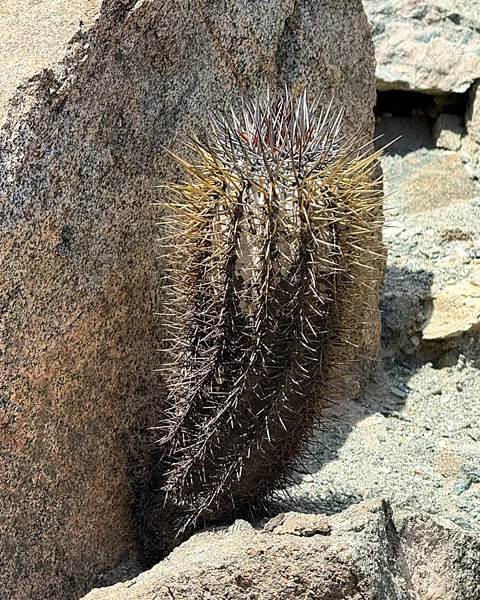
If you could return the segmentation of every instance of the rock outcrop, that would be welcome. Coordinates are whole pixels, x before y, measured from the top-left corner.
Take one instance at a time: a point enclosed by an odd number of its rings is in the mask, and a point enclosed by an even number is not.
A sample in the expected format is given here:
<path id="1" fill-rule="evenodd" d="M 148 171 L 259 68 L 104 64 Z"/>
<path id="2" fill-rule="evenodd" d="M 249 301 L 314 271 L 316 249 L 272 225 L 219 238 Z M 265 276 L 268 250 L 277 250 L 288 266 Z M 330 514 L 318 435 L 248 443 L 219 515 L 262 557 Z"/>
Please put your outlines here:
<path id="1" fill-rule="evenodd" d="M 344 133 L 352 132 L 362 122 L 373 124 L 372 109 L 376 101 L 371 31 L 360 0 L 326 0 L 319 4 L 303 0 L 274 0 L 268 3 L 175 0 L 171 2 L 105 0 L 95 24 L 74 34 L 64 62 L 51 65 L 24 83 L 8 105 L 0 135 L 0 386 L 2 430 L 0 436 L 0 557 L 0 590 L 9 599 L 75 599 L 92 587 L 97 574 L 135 557 L 133 512 L 140 480 L 148 477 L 142 457 L 147 453 L 147 428 L 158 423 L 161 389 L 156 352 L 160 329 L 154 317 L 161 293 L 155 243 L 157 214 L 151 205 L 160 195 L 159 184 L 179 176 L 164 146 L 174 149 L 177 137 L 206 118 L 207 112 L 246 92 L 250 94 L 287 84 L 295 91 L 307 87 L 313 95 L 335 91 L 335 102 L 345 107 Z M 376 290 L 365 290 L 365 300 L 359 302 L 358 355 L 371 354 L 377 343 L 379 326 Z"/>
<path id="2" fill-rule="evenodd" d="M 480 78 L 480 7 L 474 0 L 380 0 L 364 0 L 365 9 L 371 22 L 377 63 L 376 71 L 377 89 L 381 92 L 404 91 L 417 92 L 434 96 L 426 111 L 429 117 L 438 118 L 433 128 L 433 139 L 437 147 L 455 151 L 462 150 L 466 171 L 472 179 L 480 179 L 480 102 L 478 89 Z M 468 110 L 464 113 L 465 98 L 460 97 L 464 93 L 469 97 Z"/>
<path id="3" fill-rule="evenodd" d="M 365 0 L 364 5 L 372 24 L 377 62 L 377 85 L 379 90 L 407 90 L 433 94 L 458 93 L 466 92 L 480 75 L 480 11 L 477 3 L 467 0 L 460 1 L 444 0 L 382 0 Z"/>
<path id="4" fill-rule="evenodd" d="M 438 520 L 428 515 L 400 511 L 394 514 L 387 503 L 372 499 L 331 517 L 293 513 L 278 516 L 268 523 L 263 530 L 255 530 L 247 522 L 237 522 L 230 530 L 208 531 L 195 535 L 154 568 L 127 582 L 92 591 L 82 600 L 153 600 L 157 598 L 227 600 L 243 600 L 249 598 L 260 600 L 289 600 L 295 596 L 320 600 L 353 600 L 364 598 L 383 600 L 474 600 L 480 596 L 480 536 L 463 530 L 447 521 Z"/>

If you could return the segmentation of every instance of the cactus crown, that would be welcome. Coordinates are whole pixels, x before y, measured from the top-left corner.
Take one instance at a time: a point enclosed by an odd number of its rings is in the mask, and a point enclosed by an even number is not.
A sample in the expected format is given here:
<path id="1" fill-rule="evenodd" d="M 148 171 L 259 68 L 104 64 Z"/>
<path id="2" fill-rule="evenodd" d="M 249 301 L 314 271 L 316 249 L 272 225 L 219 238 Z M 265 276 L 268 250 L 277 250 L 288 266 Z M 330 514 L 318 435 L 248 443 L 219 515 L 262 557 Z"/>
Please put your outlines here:
<path id="1" fill-rule="evenodd" d="M 294 174 L 303 178 L 306 174 L 305 169 L 311 170 L 327 158 L 332 158 L 338 146 L 338 132 L 341 122 L 342 112 L 331 118 L 331 104 L 326 110 L 317 112 L 317 105 L 309 106 L 305 93 L 298 98 L 286 94 L 275 102 L 270 102 L 268 97 L 262 101 L 259 97 L 254 103 L 244 100 L 238 113 L 231 110 L 230 114 L 220 119 L 212 117 L 213 132 L 208 150 L 220 158 L 227 159 L 227 166 L 234 166 L 244 178 L 246 170 L 250 170 L 257 174 L 276 181 L 280 175 L 289 179 Z"/>

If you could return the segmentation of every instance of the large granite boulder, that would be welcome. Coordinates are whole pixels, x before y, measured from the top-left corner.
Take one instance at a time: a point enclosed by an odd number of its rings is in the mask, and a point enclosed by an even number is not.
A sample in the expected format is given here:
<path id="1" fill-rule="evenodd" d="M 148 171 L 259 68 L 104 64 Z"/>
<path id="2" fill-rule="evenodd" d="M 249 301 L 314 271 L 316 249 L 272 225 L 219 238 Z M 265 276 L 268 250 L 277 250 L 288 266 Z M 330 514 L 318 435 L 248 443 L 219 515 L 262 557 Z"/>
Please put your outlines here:
<path id="1" fill-rule="evenodd" d="M 92 587 L 98 574 L 135 557 L 134 512 L 141 480 L 148 477 L 144 461 L 150 436 L 146 428 L 159 422 L 161 387 L 156 350 L 160 327 L 153 314 L 158 310 L 161 287 L 155 242 L 157 213 L 151 206 L 161 193 L 159 186 L 178 174 L 164 146 L 175 149 L 176 139 L 203 120 L 208 111 L 245 92 L 250 94 L 287 83 L 294 91 L 307 87 L 313 95 L 335 91 L 335 102 L 345 107 L 344 133 L 352 132 L 362 122 L 373 123 L 375 87 L 371 31 L 360 0 L 298 0 L 273 0 L 265 4 L 246 1 L 174 0 L 170 2 L 105 0 L 94 24 L 75 33 L 62 63 L 53 63 L 60 51 L 46 53 L 42 63 L 46 68 L 23 83 L 6 108 L 0 136 L 0 371 L 1 424 L 0 445 L 0 590 L 9 599 L 74 599 Z M 366 290 L 359 314 L 358 354 L 372 354 L 378 341 L 377 290 Z M 54 28 L 44 43 L 64 45 L 65 37 L 56 38 Z M 15 3 L 7 3 L 1 14 L 15 10 Z M 52 0 L 60 22 L 63 13 Z M 31 76 L 29 60 L 24 73 Z"/>
<path id="2" fill-rule="evenodd" d="M 364 599 L 389 600 L 474 600 L 480 596 L 480 536 L 425 514 L 398 511 L 393 514 L 388 504 L 376 499 L 352 506 L 344 512 L 328 518 L 320 515 L 289 513 L 275 517 L 261 530 L 255 530 L 245 522 L 237 522 L 229 530 L 209 531 L 197 534 L 152 569 L 129 581 L 106 588 L 94 590 L 82 600 L 154 600 L 159 598 L 227 600 L 288 600 L 299 597 L 315 600 L 356 600 Z"/>
<path id="3" fill-rule="evenodd" d="M 408 90 L 432 94 L 455 93 L 465 93 L 480 76 L 480 5 L 474 0 L 364 0 L 365 8 L 372 24 L 377 63 L 377 85 L 379 90 Z"/>

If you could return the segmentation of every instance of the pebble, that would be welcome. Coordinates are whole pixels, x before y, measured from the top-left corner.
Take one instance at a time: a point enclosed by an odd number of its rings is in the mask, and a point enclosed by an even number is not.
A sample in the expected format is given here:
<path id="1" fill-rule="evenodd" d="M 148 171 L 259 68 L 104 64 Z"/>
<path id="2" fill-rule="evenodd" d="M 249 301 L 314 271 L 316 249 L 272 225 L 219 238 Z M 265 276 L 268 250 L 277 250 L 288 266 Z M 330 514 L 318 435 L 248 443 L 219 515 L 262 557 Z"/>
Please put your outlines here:
<path id="1" fill-rule="evenodd" d="M 469 522 L 465 518 L 457 516 L 452 516 L 448 518 L 450 519 L 450 521 L 463 528 L 468 530 L 472 528 Z"/>
<path id="2" fill-rule="evenodd" d="M 471 203 L 472 206 L 480 208 L 480 197 L 476 197 L 472 199 L 470 203 Z"/>
<path id="3" fill-rule="evenodd" d="M 455 501 L 455 505 L 462 510 L 464 510 L 468 512 L 475 510 L 476 506 L 476 504 L 473 498 L 467 497 L 462 497 L 464 498 L 459 498 Z"/>
<path id="4" fill-rule="evenodd" d="M 464 466 L 463 469 L 467 476 L 467 477 L 472 483 L 476 483 L 476 484 L 480 483 L 480 468 L 469 468 L 468 466 Z"/>
<path id="5" fill-rule="evenodd" d="M 381 413 L 384 415 L 382 416 L 388 417 L 395 418 L 399 420 L 409 422 L 411 422 L 415 419 L 411 416 L 397 411 L 385 411 Z"/>
<path id="6" fill-rule="evenodd" d="M 475 428 L 467 432 L 471 439 L 472 439 L 475 441 L 480 441 L 480 428 Z"/>
<path id="7" fill-rule="evenodd" d="M 404 390 L 399 388 L 399 387 L 394 386 L 390 388 L 391 393 L 398 397 L 402 399 L 406 399 L 408 396 L 408 392 Z"/>
<path id="8" fill-rule="evenodd" d="M 457 495 L 461 495 L 464 491 L 468 490 L 471 484 L 471 480 L 469 479 L 463 479 L 465 480 L 460 480 L 455 483 L 453 487 L 453 493 Z"/>

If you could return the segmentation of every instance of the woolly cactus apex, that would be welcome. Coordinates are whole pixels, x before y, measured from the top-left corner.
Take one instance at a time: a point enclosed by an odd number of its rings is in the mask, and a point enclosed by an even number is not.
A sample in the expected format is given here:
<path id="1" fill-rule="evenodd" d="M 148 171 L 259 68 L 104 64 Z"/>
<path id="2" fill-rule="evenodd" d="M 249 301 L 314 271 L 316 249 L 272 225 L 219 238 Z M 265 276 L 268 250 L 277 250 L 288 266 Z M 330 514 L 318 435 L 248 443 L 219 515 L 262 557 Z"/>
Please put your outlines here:
<path id="1" fill-rule="evenodd" d="M 211 120 L 211 131 L 202 139 L 192 138 L 187 147 L 195 157 L 192 163 L 177 157 L 186 174 L 187 182 L 169 186 L 176 194 L 164 204 L 168 207 L 170 287 L 167 300 L 169 337 L 165 369 L 168 395 L 160 442 L 165 470 L 160 483 L 165 494 L 164 517 L 179 534 L 199 523 L 228 518 L 259 504 L 286 481 L 331 400 L 336 397 L 335 373 L 347 373 L 356 330 L 364 299 L 362 288 L 376 289 L 381 272 L 377 265 L 382 249 L 380 240 L 382 191 L 375 176 L 378 158 L 361 131 L 350 140 L 339 135 L 343 113 L 309 104 L 305 94 L 296 98 L 286 93 L 278 100 L 244 101 L 240 110 Z"/>

